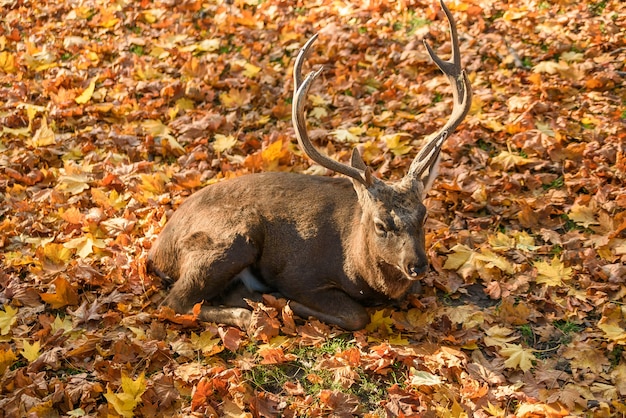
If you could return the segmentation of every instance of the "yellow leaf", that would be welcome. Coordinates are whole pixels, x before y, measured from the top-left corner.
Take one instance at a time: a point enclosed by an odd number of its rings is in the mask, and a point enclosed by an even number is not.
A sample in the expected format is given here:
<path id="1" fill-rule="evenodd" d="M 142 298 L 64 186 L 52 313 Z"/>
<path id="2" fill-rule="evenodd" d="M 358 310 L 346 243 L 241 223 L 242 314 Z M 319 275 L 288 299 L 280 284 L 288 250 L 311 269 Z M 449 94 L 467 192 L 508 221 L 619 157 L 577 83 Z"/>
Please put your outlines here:
<path id="1" fill-rule="evenodd" d="M 579 205 L 577 202 L 571 208 L 567 216 L 576 223 L 586 228 L 592 225 L 597 225 L 600 223 L 596 220 L 595 215 L 596 211 L 592 207 Z"/>
<path id="2" fill-rule="evenodd" d="M 229 150 L 237 143 L 237 139 L 232 135 L 228 135 L 228 136 L 220 134 L 215 134 L 215 140 L 213 143 L 213 147 L 215 151 L 219 153 L 223 153 L 224 151 Z"/>
<path id="3" fill-rule="evenodd" d="M 88 86 L 79 96 L 75 98 L 75 102 L 79 104 L 84 104 L 90 101 L 94 92 L 95 88 L 96 80 L 97 77 L 93 77 L 90 82 Z"/>
<path id="4" fill-rule="evenodd" d="M 64 268 L 72 256 L 72 251 L 61 244 L 55 243 L 46 243 L 42 248 L 41 254 L 39 253 L 43 268 L 48 271 L 58 271 Z"/>
<path id="5" fill-rule="evenodd" d="M 224 347 L 219 344 L 221 340 L 218 336 L 217 339 L 214 334 L 209 331 L 205 331 L 198 335 L 192 332 L 191 337 L 191 342 L 194 349 L 199 350 L 205 355 L 208 356 L 216 354 L 223 351 Z"/>
<path id="6" fill-rule="evenodd" d="M 555 256 L 550 263 L 543 261 L 534 262 L 534 265 L 537 270 L 537 275 L 536 284 L 545 284 L 549 286 L 559 286 L 563 285 L 563 280 L 567 280 L 571 278 L 572 274 L 572 267 L 565 267 L 563 263 Z"/>
<path id="7" fill-rule="evenodd" d="M 403 338 L 401 333 L 397 333 L 399 334 L 394 334 L 389 336 L 387 339 L 388 343 L 392 345 L 396 345 L 405 346 L 409 344 L 409 340 L 405 338 Z"/>
<path id="8" fill-rule="evenodd" d="M 409 139 L 400 140 L 405 137 L 412 137 L 407 133 L 394 133 L 396 134 L 383 135 L 379 138 L 386 142 L 386 144 L 389 150 L 396 156 L 404 155 L 410 152 L 412 148 L 412 146 L 408 144 Z"/>
<path id="9" fill-rule="evenodd" d="M 337 140 L 343 142 L 357 142 L 359 141 L 359 137 L 355 134 L 354 130 L 340 129 L 338 129 L 330 133 L 334 135 Z"/>
<path id="10" fill-rule="evenodd" d="M 501 355 L 508 358 L 507 359 L 504 364 L 507 368 L 519 368 L 525 372 L 532 368 L 532 362 L 537 360 L 533 353 L 535 350 L 528 348 L 524 348 L 520 345 L 516 344 L 506 344 L 508 345 L 500 350 Z"/>
<path id="11" fill-rule="evenodd" d="M 476 254 L 476 259 L 486 263 L 485 265 L 480 267 L 488 268 L 490 269 L 495 267 L 508 274 L 513 274 L 515 270 L 513 265 L 509 261 L 503 257 L 497 255 L 487 249 L 483 249 L 480 254 Z"/>
<path id="12" fill-rule="evenodd" d="M 499 232 L 495 235 L 489 235 L 488 241 L 492 249 L 497 251 L 500 250 L 508 250 L 514 248 L 515 244 L 515 239 L 508 236 L 501 232 Z"/>
<path id="13" fill-rule="evenodd" d="M 603 309 L 602 316 L 597 326 L 605 333 L 606 337 L 618 344 L 626 345 L 626 331 L 624 328 L 624 324 L 626 324 L 626 306 L 620 306 L 613 304 L 609 304 Z"/>
<path id="14" fill-rule="evenodd" d="M 261 155 L 266 171 L 271 171 L 276 169 L 278 165 L 280 158 L 284 155 L 283 146 L 282 140 L 277 140 L 269 145 L 268 147 L 262 150 Z"/>
<path id="15" fill-rule="evenodd" d="M 51 333 L 52 335 L 56 334 L 59 330 L 63 330 L 63 334 L 67 334 L 74 329 L 72 322 L 68 316 L 63 319 L 61 319 L 57 313 L 57 315 L 54 320 L 51 324 Z"/>
<path id="16" fill-rule="evenodd" d="M 8 73 L 14 73 L 17 71 L 17 67 L 15 63 L 15 56 L 7 51 L 2 51 L 0 54 L 0 68 L 3 72 Z"/>
<path id="17" fill-rule="evenodd" d="M 60 176 L 57 182 L 57 188 L 58 190 L 70 192 L 73 195 L 79 194 L 90 187 L 88 183 L 91 179 L 89 177 L 83 174 L 72 174 Z"/>
<path id="18" fill-rule="evenodd" d="M 384 310 L 378 310 L 370 317 L 370 323 L 366 326 L 366 330 L 371 332 L 376 331 L 382 328 L 388 333 L 391 334 L 392 331 L 391 326 L 393 323 L 392 317 L 384 316 Z"/>
<path id="19" fill-rule="evenodd" d="M 141 187 L 142 190 L 150 192 L 154 194 L 162 194 L 165 190 L 165 185 L 167 178 L 160 173 L 156 173 L 154 174 L 141 174 L 141 178 L 142 182 Z"/>
<path id="20" fill-rule="evenodd" d="M 32 362 L 38 358 L 41 353 L 40 352 L 41 345 L 40 341 L 35 341 L 31 344 L 27 341 L 23 339 L 23 349 L 19 352 L 23 357 L 30 362 Z"/>
<path id="21" fill-rule="evenodd" d="M 126 202 L 124 196 L 121 195 L 114 189 L 108 192 L 107 192 L 102 189 L 91 189 L 91 194 L 94 202 L 99 206 L 106 209 L 111 208 L 118 210 L 126 207 Z"/>
<path id="22" fill-rule="evenodd" d="M 122 373 L 121 382 L 121 392 L 117 393 L 113 393 L 108 386 L 107 389 L 107 393 L 104 395 L 110 406 L 112 406 L 118 414 L 124 417 L 134 417 L 134 410 L 141 400 L 142 395 L 146 389 L 146 383 L 144 374 L 143 373 L 135 380 L 134 380 Z"/>
<path id="23" fill-rule="evenodd" d="M 85 258 L 94 252 L 93 247 L 99 248 L 101 249 L 106 247 L 106 244 L 103 240 L 95 238 L 92 234 L 89 233 L 79 237 L 71 240 L 63 244 L 66 248 L 75 249 L 77 250 L 77 255 L 82 258 Z"/>
<path id="24" fill-rule="evenodd" d="M 252 78 L 254 77 L 260 72 L 261 68 L 249 63 L 244 64 L 245 71 L 244 69 L 243 74 L 245 77 Z"/>
<path id="25" fill-rule="evenodd" d="M 484 344 L 490 347 L 496 346 L 499 347 L 505 347 L 511 342 L 519 338 L 513 334 L 514 330 L 505 327 L 499 326 L 493 326 L 485 331 L 486 335 L 484 338 Z"/>
<path id="26" fill-rule="evenodd" d="M 219 96 L 220 102 L 227 108 L 234 108 L 241 107 L 249 103 L 251 98 L 249 93 L 244 90 L 240 90 L 232 89 L 227 93 L 221 93 Z"/>
<path id="27" fill-rule="evenodd" d="M 10 349 L 6 351 L 0 349 L 0 377 L 3 375 L 7 368 L 11 366 L 17 359 L 17 358 L 14 352 Z"/>
<path id="28" fill-rule="evenodd" d="M 34 147 L 39 147 L 44 146 L 51 145 L 56 143 L 55 135 L 52 129 L 48 128 L 47 118 L 43 116 L 41 125 L 35 133 L 30 141 L 30 145 Z"/>
<path id="29" fill-rule="evenodd" d="M 514 167 L 519 165 L 523 165 L 534 161 L 531 159 L 516 155 L 508 151 L 501 151 L 499 155 L 493 158 L 491 162 L 496 166 L 500 167 L 504 170 L 508 170 Z"/>
<path id="30" fill-rule="evenodd" d="M 4 305 L 4 311 L 0 311 L 0 335 L 7 335 L 9 332 L 11 327 L 17 320 L 16 313 L 17 315 L 18 309 L 14 308 L 8 305 Z"/>

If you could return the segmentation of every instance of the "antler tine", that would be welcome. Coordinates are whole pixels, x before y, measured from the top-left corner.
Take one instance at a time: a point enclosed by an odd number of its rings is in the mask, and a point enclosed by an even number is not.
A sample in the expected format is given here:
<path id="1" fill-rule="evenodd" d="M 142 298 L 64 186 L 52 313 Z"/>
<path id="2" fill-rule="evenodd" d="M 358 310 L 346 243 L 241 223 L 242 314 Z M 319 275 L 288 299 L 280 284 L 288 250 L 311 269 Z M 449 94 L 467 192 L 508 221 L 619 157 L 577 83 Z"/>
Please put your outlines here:
<path id="1" fill-rule="evenodd" d="M 457 31 L 453 16 L 445 4 L 441 1 L 441 6 L 449 22 L 451 36 L 452 54 L 450 61 L 443 61 L 425 40 L 424 43 L 432 60 L 448 78 L 453 88 L 453 111 L 445 125 L 434 135 L 430 139 L 422 148 L 412 163 L 406 177 L 410 179 L 421 179 L 426 172 L 430 173 L 432 167 L 437 165 L 440 156 L 441 146 L 448 136 L 462 121 L 470 109 L 472 93 L 470 83 L 466 73 L 461 67 L 460 51 Z"/>
<path id="2" fill-rule="evenodd" d="M 368 180 L 367 169 L 363 170 L 343 164 L 328 157 L 320 153 L 313 145 L 308 137 L 304 112 L 306 97 L 312 84 L 321 73 L 323 71 L 323 67 L 316 71 L 309 73 L 303 80 L 301 70 L 304 59 L 310 47 L 317 37 L 317 33 L 307 41 L 300 51 L 296 59 L 294 66 L 294 92 L 292 106 L 292 120 L 298 142 L 302 150 L 313 160 L 322 166 L 334 171 L 350 177 L 365 185 L 368 185 Z"/>

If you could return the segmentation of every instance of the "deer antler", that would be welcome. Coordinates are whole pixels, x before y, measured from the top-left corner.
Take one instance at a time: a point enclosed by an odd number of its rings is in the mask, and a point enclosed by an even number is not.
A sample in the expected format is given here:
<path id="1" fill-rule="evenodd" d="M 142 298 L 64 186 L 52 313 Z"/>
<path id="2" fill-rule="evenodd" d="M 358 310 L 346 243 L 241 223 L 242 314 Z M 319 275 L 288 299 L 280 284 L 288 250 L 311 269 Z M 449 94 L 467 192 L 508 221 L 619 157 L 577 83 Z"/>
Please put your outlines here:
<path id="1" fill-rule="evenodd" d="M 310 47 L 317 37 L 317 33 L 307 41 L 300 51 L 296 59 L 294 67 L 294 92 L 292 106 L 292 119 L 297 139 L 300 146 L 309 157 L 322 166 L 352 178 L 367 186 L 370 185 L 372 181 L 370 168 L 366 168 L 357 150 L 353 150 L 352 161 L 353 166 L 346 165 L 332 159 L 320 153 L 313 145 L 308 137 L 304 112 L 305 100 L 311 85 L 323 70 L 323 67 L 316 71 L 309 73 L 303 80 L 301 70 L 304 59 Z"/>
<path id="2" fill-rule="evenodd" d="M 431 58 L 440 69 L 447 77 L 453 88 L 453 110 L 447 122 L 421 149 L 413 161 L 405 178 L 412 180 L 421 179 L 426 174 L 431 174 L 432 169 L 438 162 L 442 145 L 448 136 L 462 121 L 470 109 L 472 93 L 469 80 L 465 72 L 461 67 L 460 51 L 456 26 L 452 14 L 441 0 L 440 4 L 449 22 L 452 48 L 452 56 L 450 61 L 443 61 L 425 40 L 424 43 Z"/>

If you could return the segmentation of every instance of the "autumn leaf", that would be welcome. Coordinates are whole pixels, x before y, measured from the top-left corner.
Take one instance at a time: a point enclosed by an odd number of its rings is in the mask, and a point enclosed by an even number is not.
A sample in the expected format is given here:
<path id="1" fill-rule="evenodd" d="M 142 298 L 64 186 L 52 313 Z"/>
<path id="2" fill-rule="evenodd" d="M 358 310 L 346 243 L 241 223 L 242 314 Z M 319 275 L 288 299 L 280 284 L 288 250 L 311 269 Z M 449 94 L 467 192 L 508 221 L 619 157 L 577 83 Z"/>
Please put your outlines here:
<path id="1" fill-rule="evenodd" d="M 117 393 L 112 392 L 108 386 L 107 391 L 104 395 L 110 406 L 112 406 L 118 414 L 124 417 L 134 417 L 134 410 L 141 401 L 141 397 L 146 390 L 146 380 L 143 373 L 139 375 L 137 379 L 134 380 L 123 373 L 122 372 L 121 381 L 121 390 Z"/>
<path id="2" fill-rule="evenodd" d="M 527 348 L 523 348 L 521 345 L 515 344 L 508 344 L 498 352 L 503 356 L 508 358 L 504 363 L 505 367 L 514 368 L 518 368 L 525 372 L 531 369 L 533 365 L 532 362 L 537 360 L 533 353 L 535 350 Z"/>
<path id="3" fill-rule="evenodd" d="M 23 347 L 19 354 L 23 357 L 30 362 L 35 361 L 40 355 L 41 345 L 40 341 L 35 341 L 31 344 L 26 340 L 22 340 Z"/>
<path id="4" fill-rule="evenodd" d="M 221 339 L 217 337 L 211 332 L 207 330 L 199 334 L 192 333 L 190 339 L 192 344 L 195 349 L 200 351 L 206 356 L 210 356 L 218 353 L 224 350 L 224 346 L 220 345 Z"/>
<path id="5" fill-rule="evenodd" d="M 13 308 L 9 305 L 4 305 L 4 311 L 0 311 L 0 335 L 8 335 L 10 331 L 10 328 L 14 325 L 17 320 L 16 316 L 18 312 L 18 308 Z"/>
<path id="6" fill-rule="evenodd" d="M 215 139 L 213 143 L 213 147 L 216 152 L 221 153 L 230 149 L 237 144 L 237 139 L 233 135 L 229 135 L 215 134 Z"/>
<path id="7" fill-rule="evenodd" d="M 534 263 L 537 273 L 536 283 L 541 284 L 545 284 L 548 286 L 561 286 L 564 284 L 564 280 L 569 280 L 572 275 L 572 267 L 565 267 L 563 263 L 555 256 L 550 263 L 543 261 L 539 261 Z"/>
<path id="8" fill-rule="evenodd" d="M 584 206 L 576 203 L 570 209 L 567 215 L 569 219 L 586 228 L 592 225 L 598 225 L 599 223 L 595 216 L 598 211 L 588 206 Z"/>
<path id="9" fill-rule="evenodd" d="M 82 258 L 85 258 L 89 256 L 94 253 L 94 247 L 101 249 L 106 248 L 106 243 L 104 240 L 94 237 L 91 233 L 87 233 L 82 236 L 72 239 L 63 244 L 66 248 L 71 249 L 77 249 L 77 255 Z"/>
<path id="10" fill-rule="evenodd" d="M 88 86 L 79 96 L 75 98 L 75 102 L 79 104 L 84 104 L 90 101 L 93 95 L 95 88 L 97 77 L 93 77 L 90 81 Z"/>
<path id="11" fill-rule="evenodd" d="M 391 317 L 384 315 L 386 311 L 382 310 L 377 310 L 371 315 L 370 322 L 365 329 L 371 332 L 382 330 L 388 334 L 392 334 L 392 329 L 393 321 Z"/>
<path id="12" fill-rule="evenodd" d="M 41 293 L 40 295 L 43 301 L 51 305 L 54 309 L 58 309 L 68 305 L 78 305 L 78 293 L 65 278 L 59 277 L 53 281 L 55 292 L 53 293 Z"/>
<path id="13" fill-rule="evenodd" d="M 30 142 L 31 146 L 36 147 L 34 148 L 52 145 L 56 143 L 56 139 L 54 131 L 48 126 L 47 119 L 48 118 L 44 117 L 42 119 L 41 125 L 37 131 L 34 134 Z"/>
<path id="14" fill-rule="evenodd" d="M 90 179 L 88 175 L 82 174 L 67 174 L 59 177 L 57 183 L 57 189 L 62 191 L 66 191 L 74 195 L 81 194 L 84 190 L 89 189 L 90 185 L 89 186 Z"/>
<path id="15" fill-rule="evenodd" d="M 603 311 L 602 316 L 597 326 L 605 333 L 606 337 L 617 344 L 626 345 L 626 306 L 623 306 L 613 305 L 607 305 Z"/>
<path id="16" fill-rule="evenodd" d="M 17 358 L 14 352 L 10 349 L 6 350 L 0 350 L 0 376 L 3 376 L 5 372 L 17 359 Z"/>
<path id="17" fill-rule="evenodd" d="M 429 373 L 425 371 L 418 371 L 412 368 L 410 378 L 410 384 L 414 386 L 435 386 L 439 385 L 443 383 L 443 381 L 440 376 Z"/>

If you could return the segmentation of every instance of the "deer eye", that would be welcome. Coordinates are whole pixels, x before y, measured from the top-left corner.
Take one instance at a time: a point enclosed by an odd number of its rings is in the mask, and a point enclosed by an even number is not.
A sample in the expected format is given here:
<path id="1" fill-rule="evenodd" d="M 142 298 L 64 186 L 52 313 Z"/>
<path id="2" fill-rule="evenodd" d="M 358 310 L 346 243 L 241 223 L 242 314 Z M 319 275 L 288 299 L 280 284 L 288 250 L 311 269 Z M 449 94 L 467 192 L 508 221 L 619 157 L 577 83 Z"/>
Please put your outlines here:
<path id="1" fill-rule="evenodd" d="M 378 236 L 383 237 L 387 235 L 388 230 L 387 226 L 379 219 L 377 217 L 374 221 L 375 231 Z"/>

